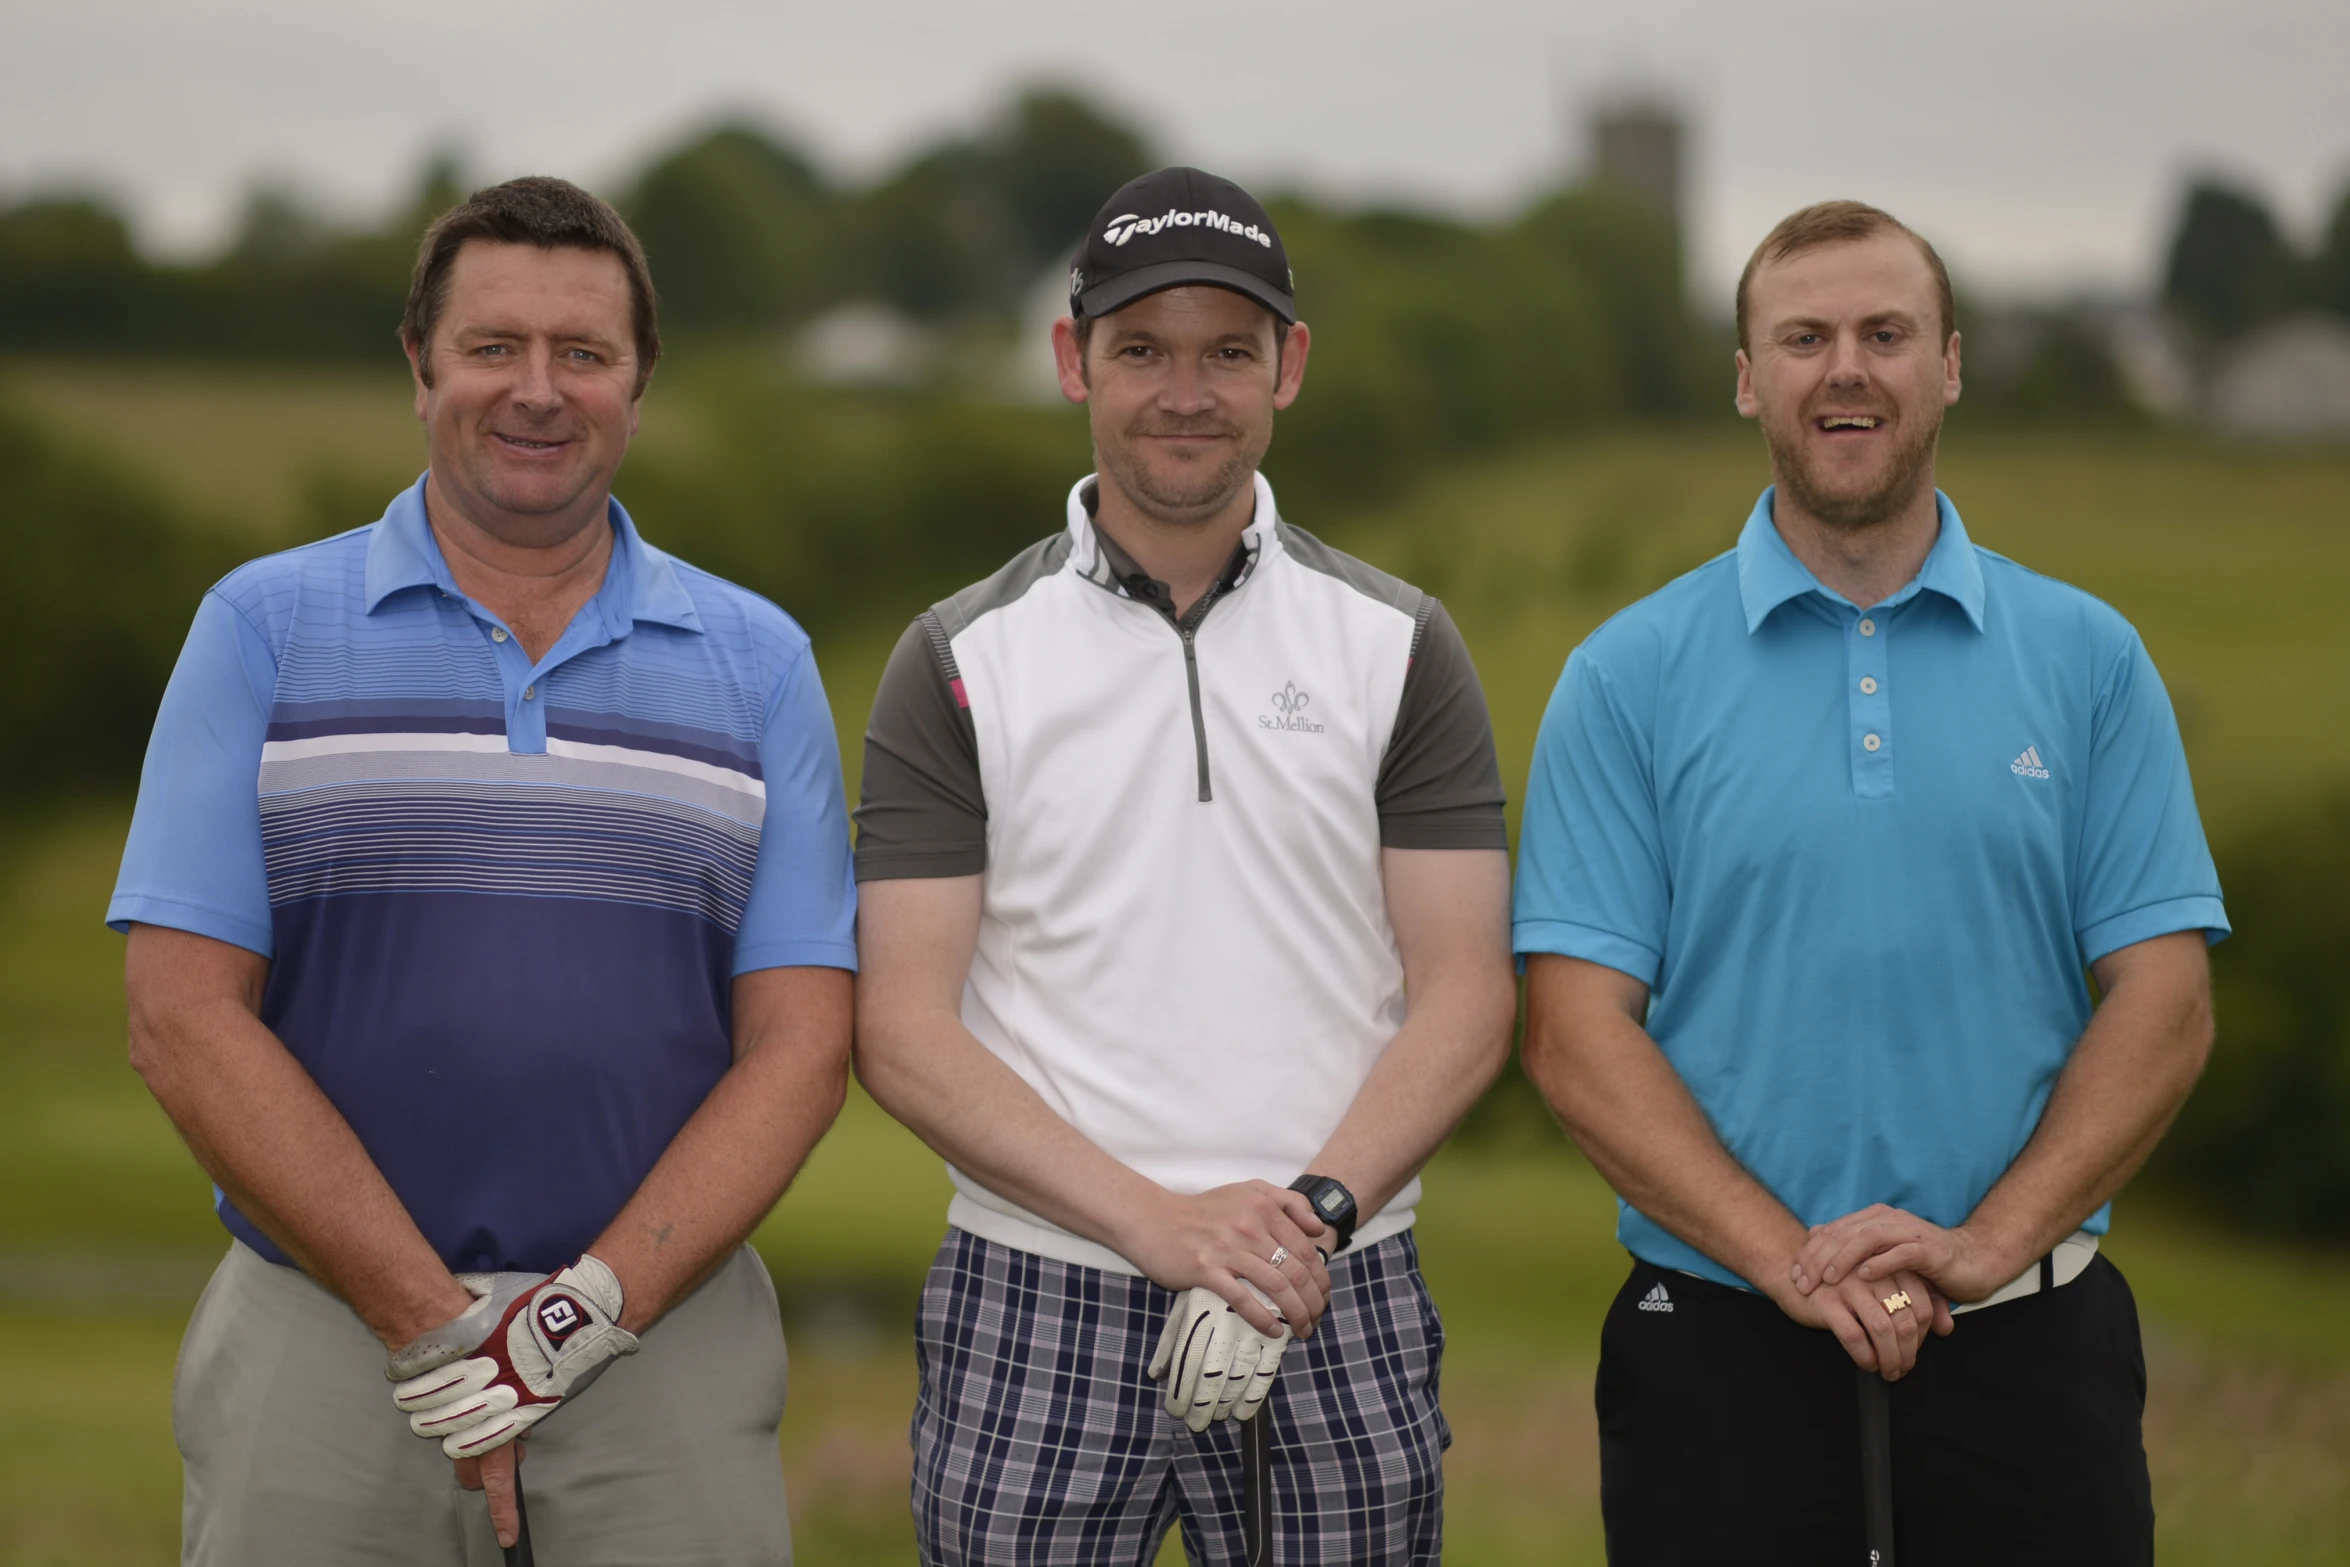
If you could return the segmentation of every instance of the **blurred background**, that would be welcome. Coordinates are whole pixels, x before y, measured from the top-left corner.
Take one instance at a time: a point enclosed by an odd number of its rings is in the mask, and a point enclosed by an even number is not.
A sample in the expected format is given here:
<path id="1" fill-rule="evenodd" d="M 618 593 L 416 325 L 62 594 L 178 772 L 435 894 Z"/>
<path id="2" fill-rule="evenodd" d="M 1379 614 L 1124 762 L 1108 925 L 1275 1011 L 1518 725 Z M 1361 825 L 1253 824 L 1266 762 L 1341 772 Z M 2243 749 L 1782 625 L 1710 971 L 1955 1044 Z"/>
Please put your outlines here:
<path id="1" fill-rule="evenodd" d="M 740 8 L 702 3 L 337 4 L 0 1 L 0 513 L 14 651 L 0 677 L 0 1565 L 171 1562 L 179 1493 L 167 1398 L 179 1326 L 222 1244 L 202 1177 L 124 1062 L 119 941 L 100 926 L 152 711 L 198 596 L 238 559 L 369 522 L 422 464 L 394 329 L 422 225 L 472 186 L 528 171 L 575 177 L 618 202 L 649 247 L 670 345 L 618 490 L 653 541 L 776 598 L 816 635 L 854 795 L 863 717 L 886 649 L 914 611 L 1059 526 L 1061 494 L 1089 464 L 1084 420 L 1053 391 L 1044 339 L 1081 228 L 1117 183 L 1160 162 L 1193 161 L 1247 182 L 1275 211 L 1317 341 L 1312 376 L 1266 464 L 1294 521 L 1444 596 L 1480 663 L 1513 793 L 1564 656 L 1607 613 L 1731 545 L 1766 471 L 1759 439 L 1730 414 L 1730 285 L 1755 239 L 1803 201 L 1850 195 L 1885 205 L 1938 243 L 1958 276 L 1967 373 L 1942 472 L 1978 540 L 2112 601 L 2143 631 L 2177 703 L 2238 935 L 2215 952 L 2222 1033 L 2211 1071 L 2153 1167 L 2120 1201 L 2111 1251 L 2137 1284 L 2151 1349 L 2148 1440 L 2168 1561 L 2350 1561 L 2350 358 L 2350 12 L 2333 0 L 1758 7 L 1686 0 L 1580 20 L 1540 3 L 1199 4 L 1104 14 L 1032 3 Z M 1599 1316 L 1623 1273 L 1609 1197 L 1511 1069 L 1429 1173 L 1421 1246 L 1449 1328 L 1451 1558 L 1466 1563 L 1600 1560 L 1590 1382 Z M 938 1163 L 859 1095 L 758 1238 L 784 1298 L 796 1379 L 782 1444 L 803 1561 L 904 1561 L 911 1304 L 947 1199 Z"/>

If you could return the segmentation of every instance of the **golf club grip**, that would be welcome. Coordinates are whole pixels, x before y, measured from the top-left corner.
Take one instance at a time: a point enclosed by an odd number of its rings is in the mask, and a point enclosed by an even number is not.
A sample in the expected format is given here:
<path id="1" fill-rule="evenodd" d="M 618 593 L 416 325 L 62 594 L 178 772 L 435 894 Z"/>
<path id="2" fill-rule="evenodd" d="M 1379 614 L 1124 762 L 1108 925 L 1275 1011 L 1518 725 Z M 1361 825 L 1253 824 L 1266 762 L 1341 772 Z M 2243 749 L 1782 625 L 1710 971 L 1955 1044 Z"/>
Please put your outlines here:
<path id="1" fill-rule="evenodd" d="M 1268 1567 L 1272 1560 L 1271 1537 L 1271 1464 L 1269 1439 L 1270 1411 L 1261 1407 L 1251 1419 L 1239 1423 L 1243 1473 L 1243 1513 L 1244 1555 L 1246 1567 Z"/>
<path id="2" fill-rule="evenodd" d="M 1889 1385 L 1877 1373 L 1856 1367 L 1858 1379 L 1861 1457 L 1869 1567 L 1895 1567 L 1892 1484 Z"/>
<path id="3" fill-rule="evenodd" d="M 505 1567 L 535 1567 L 535 1560 L 523 1491 L 520 1484 L 518 1463 L 516 1467 L 514 1496 L 517 1522 L 517 1535 L 514 1545 L 503 1548 Z"/>

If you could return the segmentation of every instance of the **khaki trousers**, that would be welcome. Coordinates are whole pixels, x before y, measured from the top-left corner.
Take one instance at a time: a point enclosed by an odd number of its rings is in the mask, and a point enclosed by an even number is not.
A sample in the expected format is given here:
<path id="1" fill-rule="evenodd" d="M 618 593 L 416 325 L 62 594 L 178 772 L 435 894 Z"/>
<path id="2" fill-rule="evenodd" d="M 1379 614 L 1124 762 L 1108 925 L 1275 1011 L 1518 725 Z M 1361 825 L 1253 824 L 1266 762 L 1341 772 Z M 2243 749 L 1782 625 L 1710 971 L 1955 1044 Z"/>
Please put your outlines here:
<path id="1" fill-rule="evenodd" d="M 414 1436 L 390 1400 L 382 1346 L 347 1307 L 296 1269 L 272 1264 L 235 1242 L 198 1303 L 183 1343 L 174 1385 L 174 1431 L 184 1461 L 183 1562 L 188 1567 L 497 1567 L 501 1560 L 482 1493 L 461 1491 L 437 1444 Z M 786 1360 L 775 1294 L 764 1264 L 747 1246 L 644 1336 L 640 1353 L 613 1363 L 580 1398 L 533 1430 L 521 1474 L 537 1559 L 562 1566 L 789 1567 L 791 1548 L 777 1438 L 786 1392 Z"/>

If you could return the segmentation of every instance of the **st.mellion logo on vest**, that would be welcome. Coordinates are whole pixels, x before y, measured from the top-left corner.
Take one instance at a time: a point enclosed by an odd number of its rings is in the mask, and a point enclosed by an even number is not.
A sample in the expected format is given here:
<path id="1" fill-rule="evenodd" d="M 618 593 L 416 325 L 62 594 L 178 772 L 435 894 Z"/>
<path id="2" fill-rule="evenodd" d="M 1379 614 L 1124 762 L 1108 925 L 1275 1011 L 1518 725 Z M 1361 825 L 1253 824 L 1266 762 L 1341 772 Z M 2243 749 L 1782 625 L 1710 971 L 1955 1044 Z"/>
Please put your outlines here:
<path id="1" fill-rule="evenodd" d="M 1268 730 L 1297 733 L 1322 734 L 1326 727 L 1305 717 L 1312 700 L 1310 695 L 1298 689 L 1293 682 L 1287 682 L 1283 689 L 1271 694 L 1270 703 L 1279 715 L 1259 714 L 1260 727 Z"/>
<path id="2" fill-rule="evenodd" d="M 1253 224 L 1245 224 L 1219 211 L 1209 210 L 1195 212 L 1171 210 L 1155 218 L 1146 218 L 1133 214 L 1125 214 L 1111 220 L 1104 233 L 1105 243 L 1122 248 L 1135 234 L 1155 235 L 1171 227 L 1198 227 L 1211 228 L 1253 241 L 1269 250 L 1273 244 L 1272 235 Z"/>

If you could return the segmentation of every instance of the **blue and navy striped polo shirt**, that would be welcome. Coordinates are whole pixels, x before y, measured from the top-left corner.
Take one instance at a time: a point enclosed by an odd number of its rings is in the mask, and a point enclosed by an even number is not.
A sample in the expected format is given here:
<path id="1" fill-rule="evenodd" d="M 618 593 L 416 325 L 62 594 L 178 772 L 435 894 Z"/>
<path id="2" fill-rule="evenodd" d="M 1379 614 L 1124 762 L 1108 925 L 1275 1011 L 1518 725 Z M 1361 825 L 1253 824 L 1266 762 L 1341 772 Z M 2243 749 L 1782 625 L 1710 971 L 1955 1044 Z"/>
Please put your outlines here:
<path id="1" fill-rule="evenodd" d="M 372 526 L 245 565 L 203 601 L 158 715 L 109 923 L 172 926 L 245 947 L 272 960 L 261 1015 L 350 1123 L 427 1238 L 452 1270 L 551 1269 L 574 1259 L 626 1202 L 732 1061 L 730 990 L 735 975 L 781 965 L 854 968 L 854 892 L 835 734 L 806 634 L 773 604 L 646 546 L 616 501 L 612 558 L 600 591 L 535 665 L 496 617 L 460 593 L 430 531 L 421 479 Z M 218 1208 L 230 1231 L 275 1261 L 282 1253 L 223 1196 Z"/>

